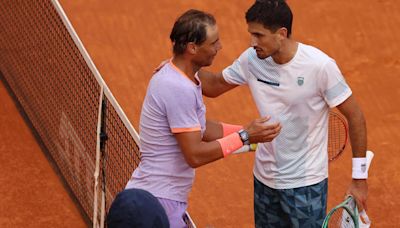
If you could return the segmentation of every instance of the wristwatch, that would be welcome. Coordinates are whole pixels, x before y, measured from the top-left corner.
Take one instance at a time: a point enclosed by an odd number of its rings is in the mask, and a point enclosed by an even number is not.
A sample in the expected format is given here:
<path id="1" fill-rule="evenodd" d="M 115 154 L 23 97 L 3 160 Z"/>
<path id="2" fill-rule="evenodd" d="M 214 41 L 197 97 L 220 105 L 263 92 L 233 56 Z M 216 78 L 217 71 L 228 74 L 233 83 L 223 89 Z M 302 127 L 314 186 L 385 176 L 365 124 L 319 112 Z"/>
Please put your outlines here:
<path id="1" fill-rule="evenodd" d="M 238 133 L 242 142 L 243 142 L 243 145 L 250 145 L 249 139 L 249 135 L 248 132 L 243 129 L 242 128 L 239 132 L 238 130 Z"/>

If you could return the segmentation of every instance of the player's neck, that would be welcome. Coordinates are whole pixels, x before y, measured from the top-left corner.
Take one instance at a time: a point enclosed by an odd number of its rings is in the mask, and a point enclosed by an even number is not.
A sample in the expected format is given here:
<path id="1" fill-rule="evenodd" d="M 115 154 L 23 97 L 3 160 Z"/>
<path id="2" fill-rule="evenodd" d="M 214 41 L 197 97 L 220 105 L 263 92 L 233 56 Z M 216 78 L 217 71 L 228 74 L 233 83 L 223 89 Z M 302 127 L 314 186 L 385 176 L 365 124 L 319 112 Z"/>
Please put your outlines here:
<path id="1" fill-rule="evenodd" d="M 182 56 L 174 56 L 172 59 L 172 63 L 180 70 L 191 80 L 195 83 L 197 84 L 199 82 L 195 79 L 195 75 L 200 68 L 201 67 L 194 66 L 194 64 L 188 59 Z"/>
<path id="2" fill-rule="evenodd" d="M 275 63 L 279 64 L 283 64 L 287 63 L 293 59 L 296 54 L 298 47 L 298 43 L 295 41 L 291 39 L 287 39 L 287 40 L 283 42 L 280 51 L 275 54 L 272 57 Z"/>

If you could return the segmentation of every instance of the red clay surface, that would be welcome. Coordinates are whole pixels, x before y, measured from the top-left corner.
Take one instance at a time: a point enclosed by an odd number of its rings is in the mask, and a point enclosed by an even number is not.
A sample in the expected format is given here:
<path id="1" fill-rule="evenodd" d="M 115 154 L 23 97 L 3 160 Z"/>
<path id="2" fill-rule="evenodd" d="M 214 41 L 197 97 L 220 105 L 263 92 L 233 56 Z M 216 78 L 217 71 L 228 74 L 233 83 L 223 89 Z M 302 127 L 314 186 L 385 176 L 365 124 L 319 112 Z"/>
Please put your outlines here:
<path id="1" fill-rule="evenodd" d="M 396 227 L 400 218 L 397 212 L 400 202 L 397 191 L 400 187 L 398 165 L 400 158 L 400 148 L 397 143 L 400 137 L 400 109 L 398 98 L 400 94 L 400 57 L 394 54 L 400 53 L 400 34 L 396 29 L 400 22 L 399 10 L 400 6 L 396 0 L 321 0 L 317 1 L 307 0 L 298 1 L 290 0 L 290 4 L 294 13 L 293 37 L 299 41 L 316 46 L 334 58 L 343 72 L 366 116 L 368 128 L 368 148 L 375 152 L 375 158 L 370 168 L 368 212 L 373 222 L 373 227 Z M 215 60 L 212 70 L 219 71 L 229 64 L 248 46 L 249 40 L 244 19 L 244 13 L 254 0 L 221 1 L 205 0 L 201 1 L 175 0 L 142 1 L 82 0 L 70 1 L 62 0 L 61 3 L 85 46 L 108 85 L 134 126 L 138 126 L 141 106 L 152 71 L 161 61 L 170 57 L 171 46 L 168 37 L 175 18 L 186 9 L 195 8 L 214 13 L 219 25 L 223 48 Z M 25 224 L 41 226 L 43 217 L 53 224 L 60 220 L 78 223 L 69 227 L 83 226 L 77 212 L 53 173 L 49 173 L 50 168 L 22 121 L 15 110 L 4 109 L 1 105 L 1 126 L 0 139 L 7 138 L 8 144 L 1 143 L 1 170 L 8 175 L 1 178 L 3 184 L 0 190 L 2 198 L 0 224 L 13 225 Z M 253 227 L 253 195 L 252 170 L 254 154 L 232 156 L 198 169 L 194 187 L 190 197 L 189 210 L 198 227 Z M 241 88 L 215 99 L 206 99 L 208 118 L 233 123 L 245 123 L 259 116 L 247 88 Z M 328 208 L 340 202 L 350 181 L 351 165 L 351 154 L 349 146 L 340 159 L 330 164 L 329 195 Z M 35 149 L 35 154 L 42 159 L 28 157 L 33 155 L 25 151 L 20 157 L 21 161 L 15 162 L 15 154 L 23 148 Z M 42 201 L 49 199 L 49 194 L 56 194 L 51 201 L 42 202 L 39 208 L 34 199 L 42 194 L 47 196 Z M 3 91 L 1 98 L 3 104 L 9 100 Z M 34 191 L 29 194 L 22 192 L 21 188 Z M 36 173 L 31 168 L 48 170 Z M 17 169 L 13 166 L 22 162 L 26 162 Z M 49 193 L 41 187 L 49 188 L 53 188 Z M 22 133 L 28 138 L 21 140 Z M 17 121 L 5 126 L 10 121 Z M 20 143 L 16 148 L 11 147 Z"/>
<path id="2" fill-rule="evenodd" d="M 86 227 L 86 224 L 82 218 L 76 206 L 73 202 L 39 146 L 35 140 L 30 130 L 24 121 L 2 83 L 0 82 L 0 151 L 0 227 Z"/>

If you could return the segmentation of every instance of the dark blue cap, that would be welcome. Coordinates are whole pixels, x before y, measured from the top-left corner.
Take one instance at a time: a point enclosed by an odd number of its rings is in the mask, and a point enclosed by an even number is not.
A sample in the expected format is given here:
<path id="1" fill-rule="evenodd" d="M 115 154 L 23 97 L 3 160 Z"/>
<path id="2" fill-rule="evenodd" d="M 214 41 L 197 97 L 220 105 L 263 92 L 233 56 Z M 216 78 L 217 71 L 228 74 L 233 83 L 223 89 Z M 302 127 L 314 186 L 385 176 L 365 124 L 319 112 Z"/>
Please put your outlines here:
<path id="1" fill-rule="evenodd" d="M 110 228 L 169 228 L 169 223 L 168 218 L 163 207 L 159 202 L 157 198 L 147 191 L 140 189 L 126 189 L 118 194 L 114 200 L 110 208 L 107 218 L 107 226 Z"/>

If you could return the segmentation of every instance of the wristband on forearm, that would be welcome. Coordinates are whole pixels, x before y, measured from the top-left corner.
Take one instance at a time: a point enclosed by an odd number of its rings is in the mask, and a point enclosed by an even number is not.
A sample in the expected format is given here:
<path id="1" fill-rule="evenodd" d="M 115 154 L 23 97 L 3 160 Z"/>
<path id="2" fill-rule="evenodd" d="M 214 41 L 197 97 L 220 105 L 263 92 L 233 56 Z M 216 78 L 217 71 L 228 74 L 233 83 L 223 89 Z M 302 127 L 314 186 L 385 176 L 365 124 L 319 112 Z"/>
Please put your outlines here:
<path id="1" fill-rule="evenodd" d="M 221 122 L 222 127 L 223 131 L 223 137 L 225 137 L 229 135 L 242 129 L 243 129 L 243 126 L 237 125 L 228 124 L 224 123 Z"/>
<path id="2" fill-rule="evenodd" d="M 352 158 L 352 178 L 355 179 L 367 179 L 368 177 L 367 161 L 366 157 L 359 157 L 355 158 Z"/>
<path id="3" fill-rule="evenodd" d="M 220 139 L 216 140 L 220 145 L 224 156 L 225 157 L 233 152 L 237 150 L 243 146 L 243 143 L 237 132 L 235 132 L 233 133 Z"/>

